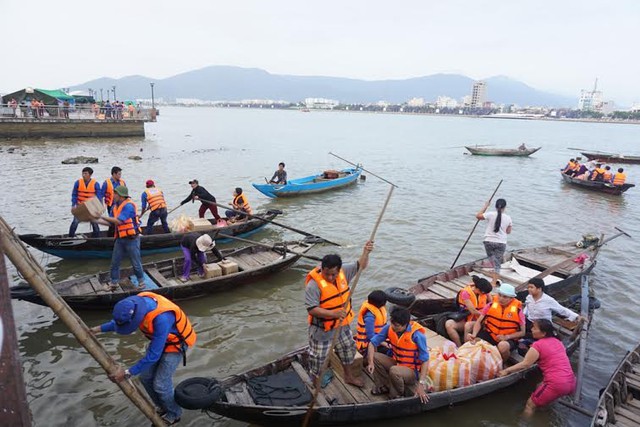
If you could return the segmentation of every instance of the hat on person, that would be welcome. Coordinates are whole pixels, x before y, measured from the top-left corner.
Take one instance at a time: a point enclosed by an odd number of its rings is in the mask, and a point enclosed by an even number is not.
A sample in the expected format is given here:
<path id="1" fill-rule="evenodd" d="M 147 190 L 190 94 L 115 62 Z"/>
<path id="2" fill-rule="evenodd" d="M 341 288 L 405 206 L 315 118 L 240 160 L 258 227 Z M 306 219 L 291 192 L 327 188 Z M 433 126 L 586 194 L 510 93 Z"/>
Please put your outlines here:
<path id="1" fill-rule="evenodd" d="M 134 332 L 138 328 L 147 312 L 147 311 L 143 297 L 137 296 L 130 296 L 120 301 L 115 305 L 112 313 L 115 324 L 115 332 L 122 335 L 128 335 Z"/>
<path id="2" fill-rule="evenodd" d="M 116 188 L 115 188 L 114 192 L 122 197 L 129 197 L 129 194 L 127 186 L 121 185 Z"/>
<path id="3" fill-rule="evenodd" d="M 189 184 L 197 184 L 199 183 L 197 179 L 192 179 L 194 180 L 189 181 Z"/>
<path id="4" fill-rule="evenodd" d="M 199 251 L 204 252 L 211 249 L 215 246 L 215 243 L 209 234 L 205 234 L 201 236 L 196 240 L 196 245 Z"/>
<path id="5" fill-rule="evenodd" d="M 516 297 L 517 295 L 514 286 L 510 284 L 504 283 L 499 287 L 498 292 L 499 294 L 504 296 L 511 297 Z"/>
<path id="6" fill-rule="evenodd" d="M 154 186 L 155 184 L 153 180 L 150 179 L 146 181 L 146 186 L 149 187 Z"/>

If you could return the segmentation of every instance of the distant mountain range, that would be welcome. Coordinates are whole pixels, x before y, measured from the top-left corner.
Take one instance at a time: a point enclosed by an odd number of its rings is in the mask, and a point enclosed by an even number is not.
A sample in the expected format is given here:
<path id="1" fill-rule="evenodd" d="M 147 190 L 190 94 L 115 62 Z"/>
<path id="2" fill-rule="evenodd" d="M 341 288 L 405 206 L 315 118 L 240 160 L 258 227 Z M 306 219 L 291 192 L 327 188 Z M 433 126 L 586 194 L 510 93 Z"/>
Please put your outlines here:
<path id="1" fill-rule="evenodd" d="M 368 81 L 356 79 L 316 76 L 276 75 L 261 69 L 226 66 L 212 66 L 187 72 L 163 79 L 154 79 L 142 76 L 129 76 L 118 79 L 102 78 L 71 87 L 71 90 L 98 90 L 103 87 L 106 100 L 106 90 L 115 85 L 118 99 L 123 100 L 128 99 L 151 98 L 149 82 L 155 82 L 155 97 L 170 101 L 180 98 L 195 98 L 205 100 L 218 100 L 237 101 L 245 99 L 267 99 L 297 102 L 309 97 L 336 99 L 342 103 L 371 103 L 383 100 L 393 103 L 403 103 L 412 98 L 423 98 L 427 101 L 434 101 L 439 96 L 447 96 L 458 100 L 471 93 L 474 79 L 458 74 L 440 74 L 400 80 L 386 80 Z M 518 81 L 502 76 L 487 78 L 487 100 L 502 104 L 561 106 L 572 107 L 577 103 L 577 99 L 538 90 Z"/>

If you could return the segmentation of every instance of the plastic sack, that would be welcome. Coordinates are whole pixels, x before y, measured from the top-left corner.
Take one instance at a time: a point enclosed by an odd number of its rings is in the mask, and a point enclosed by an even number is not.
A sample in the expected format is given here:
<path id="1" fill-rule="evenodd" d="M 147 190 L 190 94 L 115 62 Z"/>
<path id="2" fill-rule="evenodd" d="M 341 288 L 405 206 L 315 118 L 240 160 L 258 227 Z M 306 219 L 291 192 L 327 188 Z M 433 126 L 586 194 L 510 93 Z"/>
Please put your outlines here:
<path id="1" fill-rule="evenodd" d="M 475 343 L 467 342 L 458 349 L 457 357 L 468 362 L 471 370 L 471 383 L 475 383 L 495 378 L 502 367 L 502 358 L 496 346 L 490 344 L 483 340 L 479 340 Z"/>
<path id="2" fill-rule="evenodd" d="M 172 232 L 177 233 L 185 233 L 194 230 L 194 225 L 190 218 L 183 214 L 178 217 L 172 220 L 169 225 Z"/>
<path id="3" fill-rule="evenodd" d="M 430 357 L 429 362 L 429 376 L 433 384 L 433 391 L 440 391 L 471 385 L 471 366 L 468 360 L 459 357 L 455 344 L 452 342 L 447 342 L 440 348 L 431 348 L 429 352 Z"/>

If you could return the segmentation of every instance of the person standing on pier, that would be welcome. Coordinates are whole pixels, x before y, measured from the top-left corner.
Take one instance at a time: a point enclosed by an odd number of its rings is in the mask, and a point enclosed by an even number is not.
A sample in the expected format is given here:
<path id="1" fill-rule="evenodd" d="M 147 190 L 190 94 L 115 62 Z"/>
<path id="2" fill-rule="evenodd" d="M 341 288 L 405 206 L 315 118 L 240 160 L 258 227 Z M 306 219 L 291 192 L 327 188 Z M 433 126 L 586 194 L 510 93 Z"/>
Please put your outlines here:
<path id="1" fill-rule="evenodd" d="M 352 298 L 349 283 L 357 274 L 368 266 L 370 253 L 373 249 L 373 242 L 368 240 L 358 261 L 343 265 L 341 257 L 335 254 L 323 256 L 320 267 L 316 267 L 308 273 L 305 282 L 305 304 L 308 314 L 309 332 L 309 370 L 314 379 L 320 374 L 320 370 L 327 356 L 334 332 L 339 334 L 335 347 L 336 353 L 341 361 L 343 366 L 345 382 L 361 388 L 364 384 L 362 379 L 355 377 L 351 370 L 357 349 L 350 325 L 354 315 L 352 307 Z"/>
<path id="2" fill-rule="evenodd" d="M 221 220 L 216 204 L 216 198 L 207 191 L 204 187 L 200 186 L 197 179 L 194 179 L 188 182 L 191 186 L 192 190 L 188 197 L 179 204 L 182 205 L 190 201 L 201 200 L 201 205 L 199 209 L 199 218 L 203 218 L 207 209 L 210 210 L 214 217 L 217 221 Z"/>
<path id="3" fill-rule="evenodd" d="M 145 356 L 127 370 L 120 366 L 109 378 L 117 384 L 138 374 L 145 389 L 157 407 L 157 411 L 167 425 L 174 425 L 180 421 L 182 410 L 175 400 L 172 378 L 181 360 L 186 366 L 186 352 L 189 347 L 193 347 L 196 341 L 196 333 L 188 317 L 180 307 L 162 296 L 151 292 L 142 292 L 137 295 L 123 299 L 114 306 L 112 320 L 101 325 L 91 328 L 91 333 L 112 332 L 127 336 L 138 329 L 150 340 Z"/>
<path id="4" fill-rule="evenodd" d="M 82 168 L 82 178 L 77 180 L 74 185 L 72 192 L 72 209 L 76 207 L 79 204 L 99 195 L 100 193 L 100 186 L 96 180 L 92 178 L 93 169 L 89 167 Z M 78 219 L 74 216 L 69 229 L 69 237 L 75 237 L 76 231 L 79 224 Z M 92 232 L 92 237 L 95 238 L 99 237 L 100 230 L 97 222 L 91 222 Z"/>

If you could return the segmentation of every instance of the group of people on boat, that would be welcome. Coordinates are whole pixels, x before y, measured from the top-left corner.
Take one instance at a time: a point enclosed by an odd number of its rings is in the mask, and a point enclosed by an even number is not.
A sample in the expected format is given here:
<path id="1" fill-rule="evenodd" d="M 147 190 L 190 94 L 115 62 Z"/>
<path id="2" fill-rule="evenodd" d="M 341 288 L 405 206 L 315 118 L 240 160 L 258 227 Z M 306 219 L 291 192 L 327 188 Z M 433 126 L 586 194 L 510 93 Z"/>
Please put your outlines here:
<path id="1" fill-rule="evenodd" d="M 626 181 L 627 176 L 626 175 L 623 168 L 618 168 L 616 173 L 614 173 L 609 165 L 605 165 L 592 160 L 586 163 L 580 163 L 580 157 L 576 158 L 571 158 L 567 164 L 562 170 L 562 173 L 577 179 L 579 179 L 600 182 L 611 184 L 615 186 L 622 186 Z"/>

